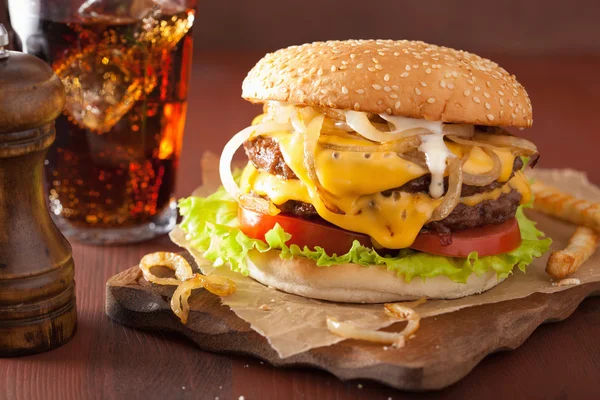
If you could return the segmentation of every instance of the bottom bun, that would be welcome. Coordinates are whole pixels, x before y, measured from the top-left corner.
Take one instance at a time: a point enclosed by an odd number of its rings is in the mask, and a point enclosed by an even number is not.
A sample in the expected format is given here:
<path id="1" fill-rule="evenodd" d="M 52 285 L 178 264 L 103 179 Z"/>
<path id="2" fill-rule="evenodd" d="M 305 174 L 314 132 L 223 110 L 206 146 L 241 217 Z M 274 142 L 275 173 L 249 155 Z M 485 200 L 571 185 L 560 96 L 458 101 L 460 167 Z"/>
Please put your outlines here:
<path id="1" fill-rule="evenodd" d="M 472 274 L 466 283 L 458 283 L 445 276 L 439 276 L 423 280 L 415 277 L 410 283 L 406 283 L 402 278 L 380 266 L 366 267 L 354 264 L 345 264 L 328 267 L 317 267 L 314 261 L 304 258 L 280 259 L 278 250 L 264 253 L 253 251 L 248 258 L 249 275 L 258 282 L 285 292 L 306 297 L 337 302 L 368 303 L 376 303 L 411 300 L 423 297 L 438 299 L 452 299 L 480 293 L 490 289 L 500 283 L 495 272 L 491 270 L 479 276 Z"/>

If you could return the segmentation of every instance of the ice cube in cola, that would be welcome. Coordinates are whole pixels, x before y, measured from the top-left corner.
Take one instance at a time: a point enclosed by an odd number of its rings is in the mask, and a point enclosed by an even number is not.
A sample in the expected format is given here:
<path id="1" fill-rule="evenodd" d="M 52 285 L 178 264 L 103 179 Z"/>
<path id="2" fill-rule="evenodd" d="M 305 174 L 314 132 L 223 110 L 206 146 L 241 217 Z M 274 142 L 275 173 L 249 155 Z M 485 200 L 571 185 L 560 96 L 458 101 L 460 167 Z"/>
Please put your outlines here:
<path id="1" fill-rule="evenodd" d="M 47 156 L 46 178 L 51 209 L 57 217 L 62 231 L 68 234 L 68 226 L 83 228 L 92 227 L 110 229 L 153 223 L 172 207 L 176 173 L 187 106 L 187 93 L 192 51 L 192 38 L 189 32 L 194 20 L 194 10 L 160 6 L 165 2 L 88 1 L 77 18 L 60 21 L 40 21 L 41 32 L 35 34 L 45 37 L 49 48 L 39 55 L 52 65 L 65 84 L 68 101 L 64 114 L 57 122 L 57 139 Z M 142 3 L 151 7 L 141 8 Z"/>

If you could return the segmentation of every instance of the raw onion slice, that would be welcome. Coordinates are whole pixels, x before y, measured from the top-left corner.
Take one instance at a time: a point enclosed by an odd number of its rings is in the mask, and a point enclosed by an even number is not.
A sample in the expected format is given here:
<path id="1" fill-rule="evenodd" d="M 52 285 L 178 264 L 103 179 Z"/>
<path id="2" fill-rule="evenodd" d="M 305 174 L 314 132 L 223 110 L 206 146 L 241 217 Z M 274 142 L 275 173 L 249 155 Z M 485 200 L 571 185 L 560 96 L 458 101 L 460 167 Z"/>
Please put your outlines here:
<path id="1" fill-rule="evenodd" d="M 442 203 L 434 210 L 430 219 L 429 222 L 442 220 L 448 216 L 454 209 L 457 205 L 460 199 L 463 180 L 462 175 L 462 163 L 460 159 L 456 158 L 452 158 L 448 166 L 449 172 L 449 187 L 447 192 L 443 199 Z"/>
<path id="2" fill-rule="evenodd" d="M 393 116 L 385 114 L 378 115 L 389 123 L 393 125 L 395 132 L 402 132 L 417 128 L 423 128 L 432 133 L 443 134 L 443 126 L 444 124 L 440 121 L 430 121 L 423 119 L 418 119 L 410 118 L 399 116 Z"/>
<path id="3" fill-rule="evenodd" d="M 395 130 L 388 132 L 384 132 L 376 128 L 368 118 L 367 113 L 348 110 L 345 112 L 347 125 L 360 135 L 372 141 L 382 143 L 393 141 L 406 137 L 432 133 L 432 129 L 436 129 L 433 124 L 429 124 L 430 121 L 411 119 L 405 119 L 409 121 L 402 124 L 396 120 Z M 396 117 L 390 117 L 391 118 L 398 118 Z M 418 121 L 418 123 L 412 121 Z M 441 126 L 439 130 L 441 131 Z M 389 117 L 387 116 L 384 119 Z"/>
<path id="4" fill-rule="evenodd" d="M 300 113 L 297 107 L 291 104 L 288 104 L 277 101 L 269 101 L 267 108 L 268 113 L 272 115 L 273 119 L 276 123 L 283 124 L 291 123 L 291 124 L 295 131 L 299 132 L 303 132 L 306 128 L 306 127 L 303 121 L 300 117 Z"/>
<path id="5" fill-rule="evenodd" d="M 486 186 L 496 181 L 500 177 L 502 169 L 502 164 L 500 159 L 496 153 L 491 150 L 487 148 L 483 147 L 482 149 L 488 156 L 492 158 L 493 162 L 493 166 L 491 170 L 485 173 L 481 174 L 473 174 L 467 173 L 463 171 L 463 184 L 467 185 L 476 186 Z"/>
<path id="6" fill-rule="evenodd" d="M 235 153 L 252 134 L 261 134 L 266 132 L 270 132 L 286 130 L 291 130 L 290 124 L 282 124 L 271 122 L 248 127 L 237 133 L 225 146 L 221 155 L 219 166 L 219 171 L 222 184 L 229 195 L 237 201 L 242 203 L 251 210 L 271 215 L 275 215 L 280 212 L 273 203 L 265 199 L 255 197 L 242 193 L 233 176 L 231 169 L 231 164 Z"/>
<path id="7" fill-rule="evenodd" d="M 304 165 L 307 170 L 309 178 L 315 187 L 317 194 L 328 210 L 337 214 L 345 214 L 343 210 L 342 210 L 333 203 L 330 193 L 325 190 L 320 183 L 316 171 L 316 165 L 315 157 L 321 129 L 325 118 L 324 115 L 319 115 L 312 119 L 312 120 L 308 125 L 305 133 L 304 148 Z"/>

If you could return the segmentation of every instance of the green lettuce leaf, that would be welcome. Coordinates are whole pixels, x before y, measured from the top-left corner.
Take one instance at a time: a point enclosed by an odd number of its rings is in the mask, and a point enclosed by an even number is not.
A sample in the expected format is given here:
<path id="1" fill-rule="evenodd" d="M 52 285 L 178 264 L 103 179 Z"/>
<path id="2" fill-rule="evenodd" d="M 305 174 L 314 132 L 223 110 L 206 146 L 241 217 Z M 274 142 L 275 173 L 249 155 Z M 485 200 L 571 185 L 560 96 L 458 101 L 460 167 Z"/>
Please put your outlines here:
<path id="1" fill-rule="evenodd" d="M 394 272 L 408 282 L 417 277 L 424 279 L 444 275 L 456 282 L 464 283 L 473 272 L 479 275 L 493 269 L 499 278 L 505 278 L 510 274 L 516 264 L 522 272 L 536 258 L 541 256 L 551 244 L 551 238 L 541 239 L 543 235 L 525 215 L 521 206 L 515 215 L 518 220 L 522 238 L 522 243 L 517 249 L 501 255 L 478 257 L 477 252 L 472 252 L 467 259 L 438 256 L 403 248 L 396 256 L 382 256 L 372 249 L 361 246 L 356 240 L 349 252 L 342 255 L 328 255 L 323 248 L 317 247 L 313 249 L 286 244 L 292 236 L 285 232 L 278 224 L 265 235 L 266 242 L 248 237 L 239 230 L 237 217 L 238 205 L 221 187 L 217 192 L 205 198 L 197 197 L 189 197 L 179 201 L 179 210 L 183 218 L 180 226 L 186 233 L 192 247 L 203 253 L 204 257 L 218 267 L 227 264 L 234 271 L 247 275 L 248 271 L 246 260 L 247 254 L 253 249 L 264 252 L 274 249 L 279 250 L 281 258 L 304 257 L 314 260 L 317 266 L 324 267 L 348 263 L 352 263 L 368 267 L 379 266 Z"/>

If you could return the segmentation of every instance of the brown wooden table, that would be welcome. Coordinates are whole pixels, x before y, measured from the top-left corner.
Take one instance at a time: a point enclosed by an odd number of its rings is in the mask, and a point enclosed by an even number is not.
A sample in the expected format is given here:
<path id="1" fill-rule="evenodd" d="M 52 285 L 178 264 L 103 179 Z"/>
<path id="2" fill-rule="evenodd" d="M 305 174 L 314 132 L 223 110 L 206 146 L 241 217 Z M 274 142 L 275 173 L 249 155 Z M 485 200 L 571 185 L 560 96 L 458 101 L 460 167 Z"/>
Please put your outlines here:
<path id="1" fill-rule="evenodd" d="M 198 350 L 189 342 L 173 335 L 153 334 L 132 330 L 113 323 L 104 313 L 105 280 L 121 270 L 136 264 L 145 253 L 160 250 L 178 250 L 166 236 L 149 242 L 128 246 L 94 247 L 73 243 L 76 272 L 79 325 L 75 338 L 63 347 L 44 354 L 14 359 L 0 359 L 0 398 L 43 399 L 120 398 L 188 398 L 251 399 L 374 398 L 378 399 L 419 397 L 434 398 L 600 398 L 600 298 L 586 299 L 572 316 L 564 322 L 542 326 L 518 350 L 489 356 L 462 381 L 443 391 L 425 394 L 401 393 L 371 382 L 342 382 L 324 372 L 302 369 L 277 369 L 253 359 L 208 353 Z M 493 57 L 508 70 L 516 74 L 530 93 L 534 106 L 534 128 L 524 133 L 538 144 L 542 155 L 539 165 L 545 167 L 570 167 L 587 171 L 593 182 L 600 185 L 600 123 L 600 55 L 533 58 Z M 240 99 L 241 80 L 261 54 L 237 54 L 200 54 L 196 56 L 177 195 L 186 197 L 199 183 L 199 162 L 202 152 L 209 150 L 218 152 L 231 135 L 247 125 L 259 109 Z"/>

